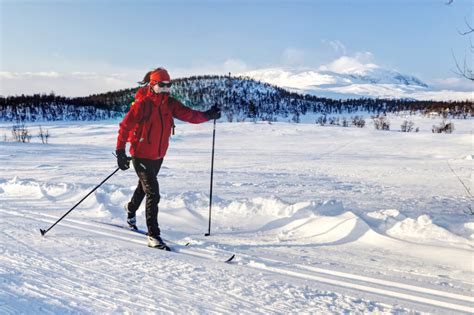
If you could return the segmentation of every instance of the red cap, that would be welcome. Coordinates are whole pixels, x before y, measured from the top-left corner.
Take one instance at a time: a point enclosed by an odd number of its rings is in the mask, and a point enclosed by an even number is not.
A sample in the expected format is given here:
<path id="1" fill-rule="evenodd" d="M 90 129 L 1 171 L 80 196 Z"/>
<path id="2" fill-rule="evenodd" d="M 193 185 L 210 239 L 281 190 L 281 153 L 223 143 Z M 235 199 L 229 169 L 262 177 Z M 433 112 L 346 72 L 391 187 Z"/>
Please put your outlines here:
<path id="1" fill-rule="evenodd" d="M 167 71 L 168 70 L 162 69 L 164 68 L 159 68 L 151 73 L 150 78 L 150 82 L 156 82 L 171 81 L 170 77 Z"/>

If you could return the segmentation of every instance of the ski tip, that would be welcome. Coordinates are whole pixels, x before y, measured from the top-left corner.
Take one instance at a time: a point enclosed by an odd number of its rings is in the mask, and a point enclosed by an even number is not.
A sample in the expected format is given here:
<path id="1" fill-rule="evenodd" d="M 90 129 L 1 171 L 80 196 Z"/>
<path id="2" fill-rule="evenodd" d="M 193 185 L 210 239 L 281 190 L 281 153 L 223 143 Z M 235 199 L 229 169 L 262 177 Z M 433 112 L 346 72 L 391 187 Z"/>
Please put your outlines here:
<path id="1" fill-rule="evenodd" d="M 188 242 L 183 246 L 189 246 L 191 244 Z"/>
<path id="2" fill-rule="evenodd" d="M 44 236 L 46 232 L 45 230 L 41 229 L 40 228 L 41 235 Z"/>
<path id="3" fill-rule="evenodd" d="M 233 254 L 230 258 L 225 261 L 225 263 L 229 263 L 235 258 L 235 254 Z"/>

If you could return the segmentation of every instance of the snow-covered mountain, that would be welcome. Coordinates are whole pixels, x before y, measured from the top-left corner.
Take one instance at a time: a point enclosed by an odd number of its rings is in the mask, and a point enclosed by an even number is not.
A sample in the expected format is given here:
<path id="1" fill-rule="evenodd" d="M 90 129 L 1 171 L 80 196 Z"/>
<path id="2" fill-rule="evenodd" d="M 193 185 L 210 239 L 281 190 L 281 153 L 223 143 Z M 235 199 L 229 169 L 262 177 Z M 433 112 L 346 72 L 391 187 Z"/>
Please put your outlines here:
<path id="1" fill-rule="evenodd" d="M 316 70 L 302 70 L 275 68 L 263 69 L 242 73 L 240 74 L 258 80 L 279 86 L 292 91 L 311 94 L 323 97 L 342 99 L 345 98 L 358 98 L 362 97 L 377 98 L 397 98 L 423 100 L 439 100 L 443 101 L 452 100 L 464 100 L 473 98 L 473 93 L 471 92 L 444 90 L 436 90 L 432 88 L 427 84 L 414 76 L 400 73 L 396 71 L 385 69 L 374 65 L 360 69 L 346 69 L 343 71 L 335 71 L 326 67 L 321 67 Z"/>

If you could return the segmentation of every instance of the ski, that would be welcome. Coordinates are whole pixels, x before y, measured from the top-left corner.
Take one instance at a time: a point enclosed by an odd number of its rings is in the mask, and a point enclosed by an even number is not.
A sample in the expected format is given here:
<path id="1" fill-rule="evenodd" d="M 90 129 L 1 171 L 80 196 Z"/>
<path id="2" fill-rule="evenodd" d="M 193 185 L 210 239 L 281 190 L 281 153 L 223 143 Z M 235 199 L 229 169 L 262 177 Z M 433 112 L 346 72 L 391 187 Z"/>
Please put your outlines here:
<path id="1" fill-rule="evenodd" d="M 190 248 L 190 243 L 188 242 L 184 244 L 180 244 L 170 240 L 164 239 L 165 242 L 175 246 L 170 246 L 171 252 L 178 253 L 191 254 L 191 252 L 187 252 Z M 139 228 L 135 229 L 131 227 L 119 224 L 105 222 L 95 221 L 93 222 L 97 223 L 117 228 L 142 235 L 147 236 L 147 232 Z M 231 254 L 231 256 L 224 260 L 222 261 L 225 263 L 229 263 L 233 261 L 235 257 L 235 254 Z M 182 247 L 186 248 L 186 252 L 182 250 L 178 250 L 176 247 Z M 199 255 L 201 257 L 208 258 L 210 258 L 202 255 Z"/>

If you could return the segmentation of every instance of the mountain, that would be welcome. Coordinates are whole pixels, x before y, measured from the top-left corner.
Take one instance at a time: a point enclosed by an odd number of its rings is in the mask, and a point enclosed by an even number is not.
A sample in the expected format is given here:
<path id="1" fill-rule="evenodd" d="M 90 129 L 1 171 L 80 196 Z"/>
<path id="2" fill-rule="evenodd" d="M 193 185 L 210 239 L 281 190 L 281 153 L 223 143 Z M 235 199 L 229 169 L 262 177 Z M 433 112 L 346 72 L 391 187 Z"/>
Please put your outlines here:
<path id="1" fill-rule="evenodd" d="M 350 69 L 342 71 L 338 71 L 330 70 L 324 67 L 317 70 L 301 70 L 277 68 L 263 69 L 241 73 L 241 75 L 249 77 L 256 80 L 276 85 L 295 92 L 314 95 L 321 97 L 340 99 L 368 97 L 369 98 L 403 99 L 422 100 L 435 100 L 444 101 L 473 99 L 472 92 L 467 92 L 440 90 L 436 90 L 432 88 L 427 84 L 414 76 L 400 73 L 393 70 L 384 69 L 374 65 L 373 67 L 366 67 L 363 69 Z"/>

